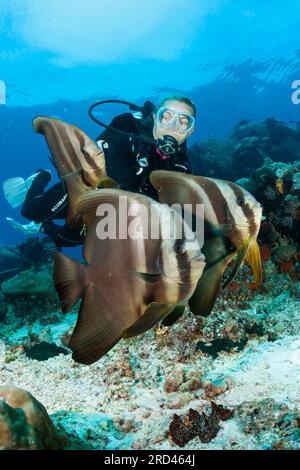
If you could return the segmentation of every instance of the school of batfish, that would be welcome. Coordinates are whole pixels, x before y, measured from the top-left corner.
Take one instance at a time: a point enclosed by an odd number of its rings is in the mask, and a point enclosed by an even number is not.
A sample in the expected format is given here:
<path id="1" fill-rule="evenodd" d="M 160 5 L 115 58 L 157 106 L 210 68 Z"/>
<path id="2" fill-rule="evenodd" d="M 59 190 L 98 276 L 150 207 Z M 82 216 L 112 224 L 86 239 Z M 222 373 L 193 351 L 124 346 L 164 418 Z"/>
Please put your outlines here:
<path id="1" fill-rule="evenodd" d="M 262 271 L 259 247 L 256 240 L 260 226 L 262 214 L 262 207 L 249 192 L 232 182 L 164 170 L 152 171 L 150 180 L 158 195 L 158 202 L 144 195 L 118 189 L 118 184 L 107 175 L 104 154 L 92 139 L 77 127 L 53 118 L 37 117 L 33 122 L 34 131 L 44 134 L 59 176 L 66 185 L 69 202 L 66 224 L 72 227 L 83 223 L 87 230 L 83 250 L 84 264 L 76 261 L 59 252 L 55 253 L 54 283 L 60 299 L 63 312 L 67 312 L 81 299 L 77 322 L 67 346 L 73 351 L 73 359 L 79 363 L 90 364 L 98 360 L 122 338 L 132 337 L 143 333 L 160 322 L 166 326 L 172 325 L 183 313 L 188 303 L 193 314 L 205 316 L 210 313 L 221 286 L 225 287 L 233 280 L 240 267 L 245 261 L 251 266 L 256 287 L 262 282 Z M 103 215 L 97 215 L 97 208 L 103 204 L 108 204 L 115 209 L 116 220 L 120 220 L 120 196 L 127 197 L 129 214 L 132 207 L 136 213 L 135 222 L 144 236 L 134 238 L 119 236 L 125 229 L 117 224 L 115 238 L 100 239 L 97 235 L 97 226 Z M 199 216 L 196 210 L 198 204 L 204 204 L 204 242 L 202 247 L 193 233 L 193 228 L 182 219 L 182 236 L 165 237 L 164 233 L 168 230 L 168 221 L 176 220 L 182 216 L 171 208 L 172 204 L 189 205 L 193 222 Z M 148 238 L 150 219 L 148 213 L 156 214 L 158 222 L 156 239 Z M 231 272 L 222 284 L 225 271 L 234 260 Z M 130 224 L 130 216 L 125 223 Z"/>

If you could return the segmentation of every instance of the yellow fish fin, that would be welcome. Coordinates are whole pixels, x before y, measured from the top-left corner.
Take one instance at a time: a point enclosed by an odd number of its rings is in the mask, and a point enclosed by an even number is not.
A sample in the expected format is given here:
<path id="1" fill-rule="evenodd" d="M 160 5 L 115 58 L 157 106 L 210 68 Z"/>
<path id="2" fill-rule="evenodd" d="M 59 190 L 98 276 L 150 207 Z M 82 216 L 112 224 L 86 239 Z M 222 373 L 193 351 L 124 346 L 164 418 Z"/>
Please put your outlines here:
<path id="1" fill-rule="evenodd" d="M 248 250 L 246 254 L 245 260 L 250 266 L 252 270 L 254 277 L 255 286 L 258 287 L 262 282 L 262 268 L 261 257 L 259 247 L 256 239 L 252 239 L 249 244 L 249 246 Z"/>

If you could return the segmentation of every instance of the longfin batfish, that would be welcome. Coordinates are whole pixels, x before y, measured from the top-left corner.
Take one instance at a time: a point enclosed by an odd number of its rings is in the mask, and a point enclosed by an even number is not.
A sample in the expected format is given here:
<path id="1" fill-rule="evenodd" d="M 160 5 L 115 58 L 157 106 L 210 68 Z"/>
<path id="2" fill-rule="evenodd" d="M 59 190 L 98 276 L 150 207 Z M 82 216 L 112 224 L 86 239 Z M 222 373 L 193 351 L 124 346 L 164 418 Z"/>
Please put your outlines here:
<path id="1" fill-rule="evenodd" d="M 233 280 L 244 261 L 248 262 L 252 268 L 256 286 L 262 282 L 262 268 L 259 250 L 256 239 L 260 227 L 262 210 L 260 205 L 249 192 L 235 184 L 227 181 L 198 176 L 188 175 L 183 173 L 158 170 L 150 173 L 150 181 L 158 193 L 159 201 L 171 205 L 176 203 L 181 205 L 192 204 L 192 214 L 196 214 L 196 204 L 204 204 L 204 214 L 205 228 L 203 252 L 206 259 L 206 267 L 195 291 L 189 302 L 191 309 L 194 314 L 208 315 L 213 307 L 217 294 L 220 288 L 223 275 L 231 260 L 236 259 L 231 275 L 224 283 L 225 287 Z"/>
<path id="2" fill-rule="evenodd" d="M 117 185 L 112 179 L 107 176 L 104 153 L 93 140 L 80 129 L 75 126 L 54 118 L 40 116 L 33 119 L 33 127 L 36 132 L 44 135 L 48 146 L 51 153 L 53 162 L 57 170 L 59 177 L 65 182 L 68 194 L 68 210 L 66 219 L 66 223 L 73 226 L 80 225 L 81 222 L 76 213 L 76 204 L 79 197 L 84 193 L 99 186 L 106 187 L 113 187 Z"/>
<path id="3" fill-rule="evenodd" d="M 87 235 L 85 239 L 83 252 L 85 263 L 79 263 L 60 253 L 55 254 L 54 283 L 59 295 L 63 312 L 68 312 L 80 298 L 81 302 L 77 323 L 68 345 L 73 351 L 73 357 L 77 362 L 88 364 L 95 362 L 114 346 L 121 338 L 134 336 L 143 333 L 161 320 L 179 304 L 186 303 L 194 291 L 205 265 L 204 257 L 196 239 L 185 238 L 189 228 L 184 229 L 182 239 L 172 237 L 163 238 L 167 227 L 178 215 L 170 208 L 142 195 L 115 189 L 97 189 L 86 193 L 79 198 L 77 209 L 87 227 Z M 154 212 L 158 225 L 157 238 L 150 238 L 151 218 Z M 128 216 L 124 223 L 123 204 L 126 199 Z M 109 235 L 105 238 L 103 230 Z M 139 236 L 135 237 L 136 229 Z"/>

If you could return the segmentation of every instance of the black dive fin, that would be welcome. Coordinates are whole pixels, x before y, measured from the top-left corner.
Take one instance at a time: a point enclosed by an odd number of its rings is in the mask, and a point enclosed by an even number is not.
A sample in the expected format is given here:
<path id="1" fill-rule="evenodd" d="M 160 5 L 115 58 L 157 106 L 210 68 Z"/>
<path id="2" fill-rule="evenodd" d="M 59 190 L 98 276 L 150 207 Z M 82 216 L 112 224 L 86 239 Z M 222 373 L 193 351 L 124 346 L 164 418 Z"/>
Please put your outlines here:
<path id="1" fill-rule="evenodd" d="M 184 305 L 179 305 L 174 308 L 162 321 L 161 324 L 164 326 L 171 326 L 183 315 L 185 310 L 186 304 L 182 304 Z"/>

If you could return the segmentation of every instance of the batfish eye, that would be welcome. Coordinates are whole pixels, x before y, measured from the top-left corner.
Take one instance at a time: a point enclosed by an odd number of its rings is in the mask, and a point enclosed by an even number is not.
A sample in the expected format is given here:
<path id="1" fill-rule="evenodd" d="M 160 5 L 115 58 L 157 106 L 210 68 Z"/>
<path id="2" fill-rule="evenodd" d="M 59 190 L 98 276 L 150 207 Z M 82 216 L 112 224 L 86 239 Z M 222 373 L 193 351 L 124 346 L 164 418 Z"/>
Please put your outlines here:
<path id="1" fill-rule="evenodd" d="M 243 207 L 244 206 L 246 205 L 246 202 L 244 197 L 243 196 L 239 196 L 237 199 L 237 201 L 238 205 Z"/>
<path id="2" fill-rule="evenodd" d="M 178 254 L 182 254 L 185 250 L 185 246 L 183 242 L 176 242 L 174 246 L 174 251 Z"/>

